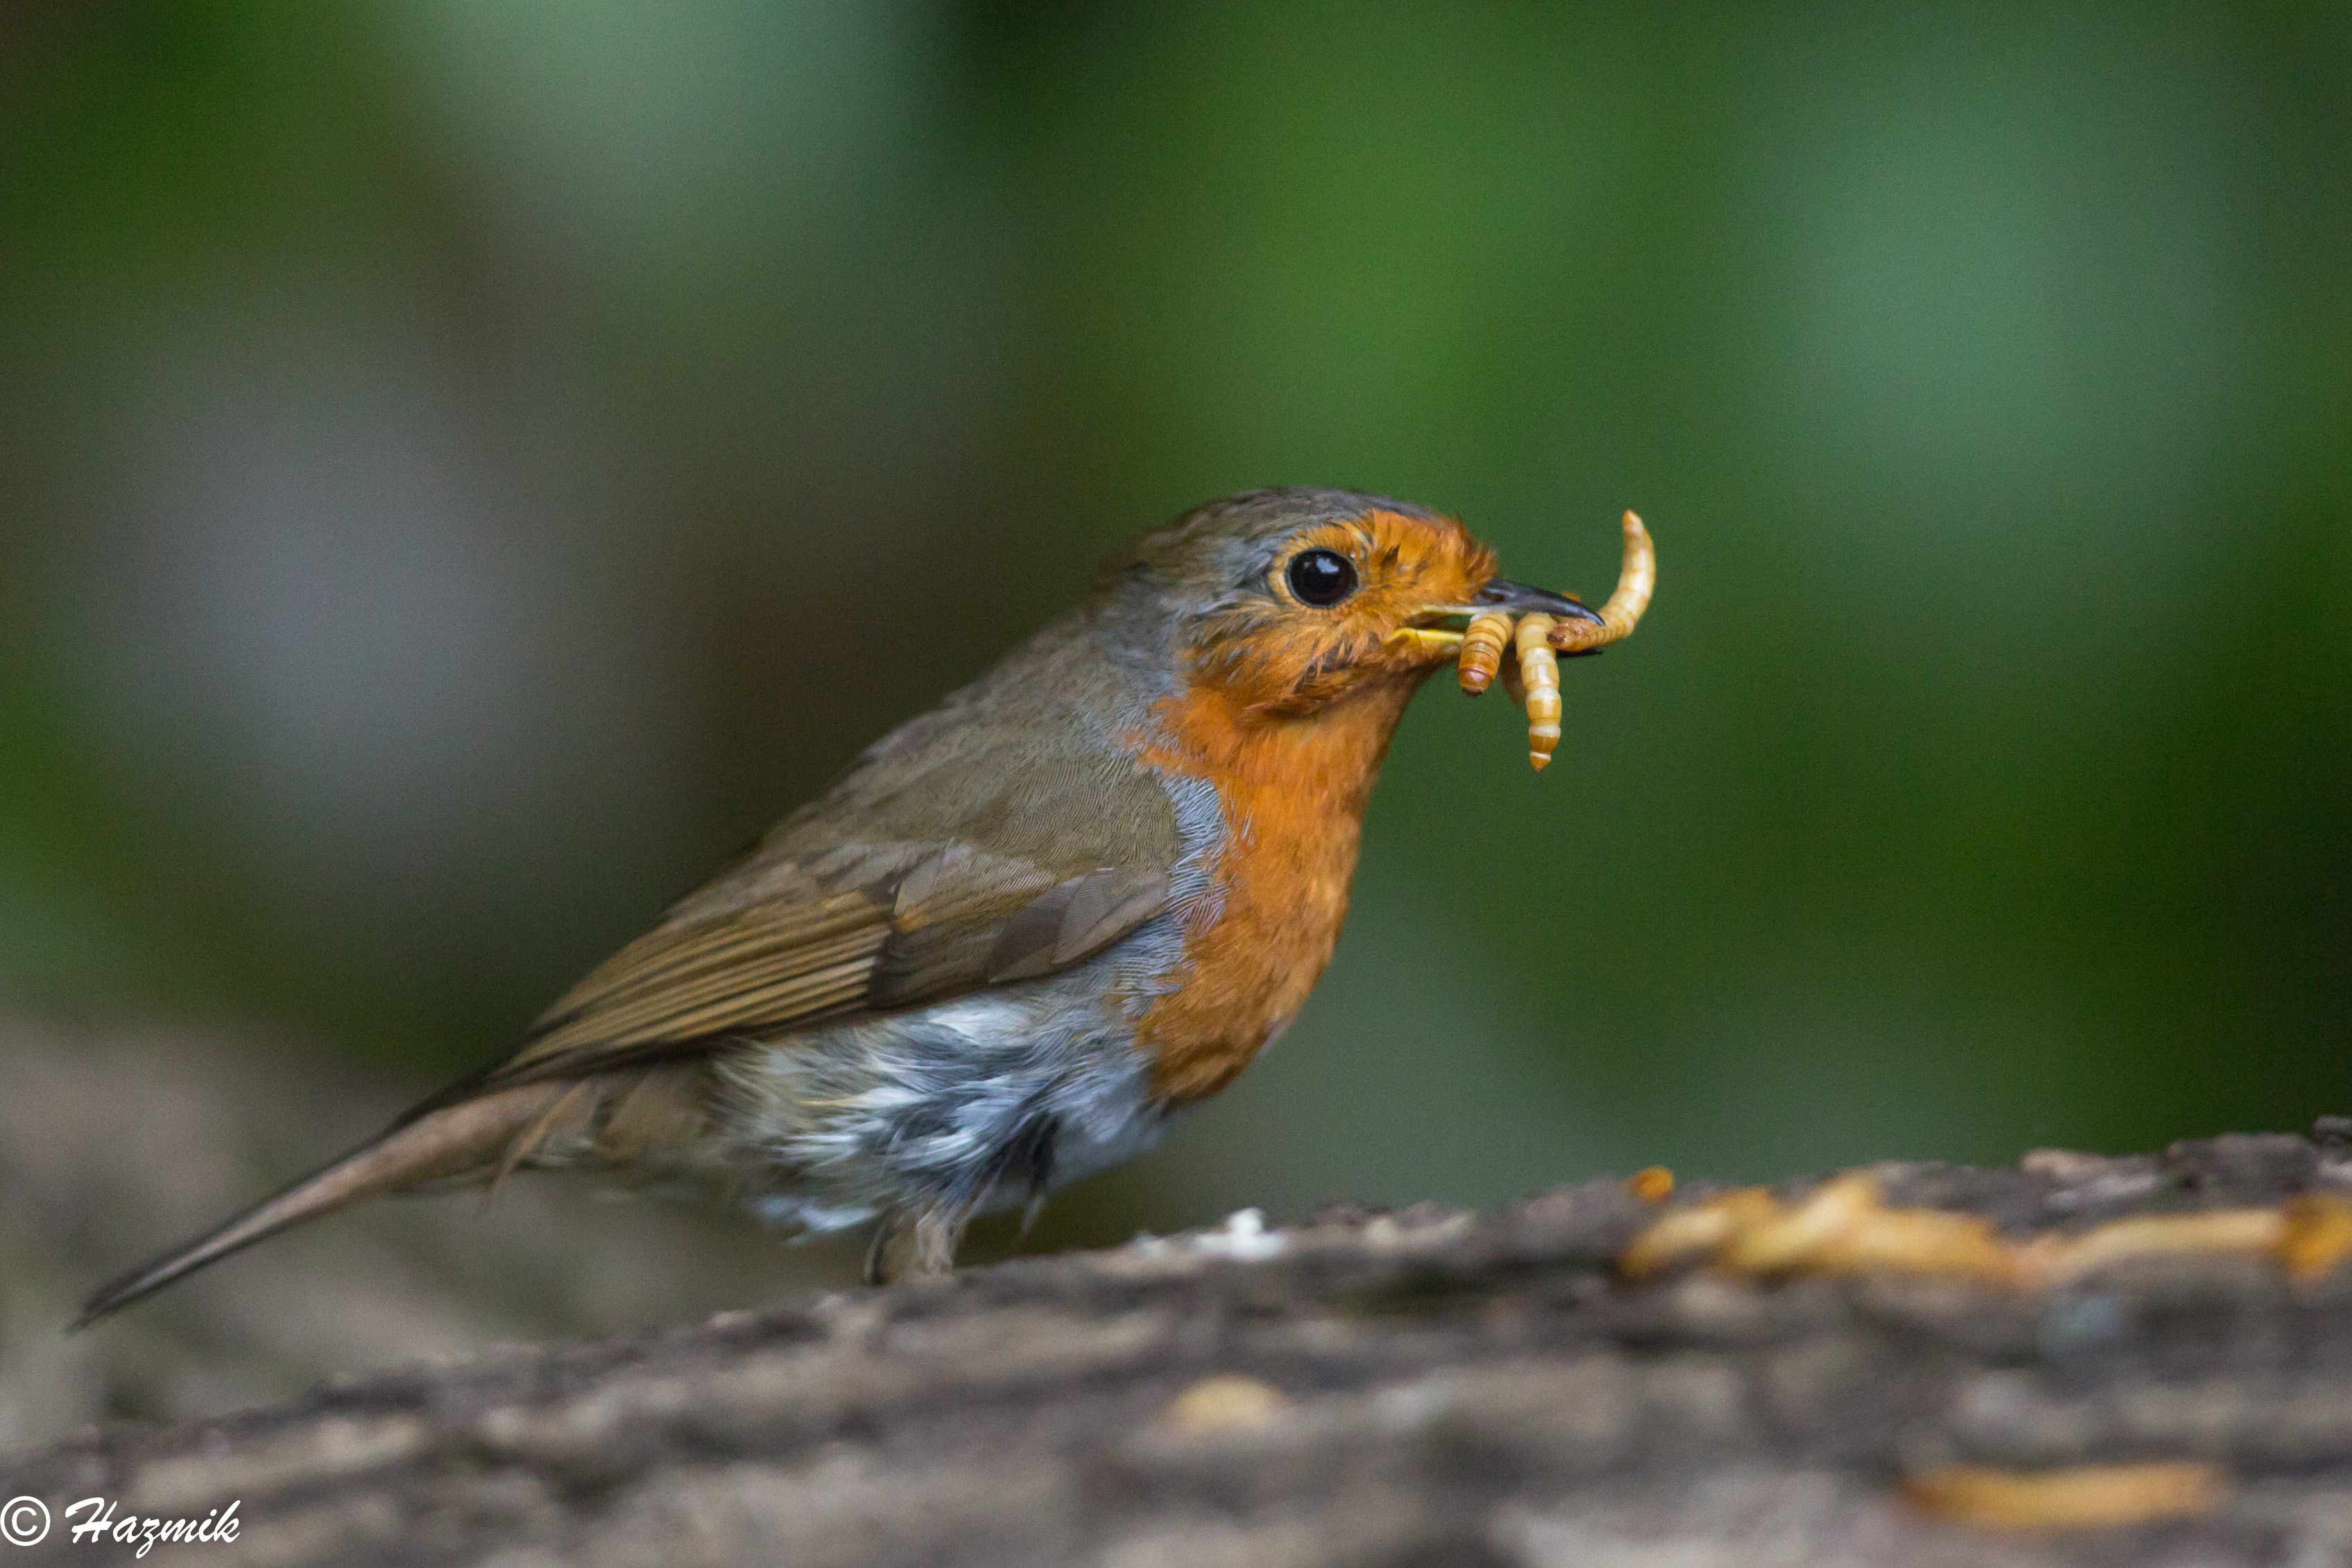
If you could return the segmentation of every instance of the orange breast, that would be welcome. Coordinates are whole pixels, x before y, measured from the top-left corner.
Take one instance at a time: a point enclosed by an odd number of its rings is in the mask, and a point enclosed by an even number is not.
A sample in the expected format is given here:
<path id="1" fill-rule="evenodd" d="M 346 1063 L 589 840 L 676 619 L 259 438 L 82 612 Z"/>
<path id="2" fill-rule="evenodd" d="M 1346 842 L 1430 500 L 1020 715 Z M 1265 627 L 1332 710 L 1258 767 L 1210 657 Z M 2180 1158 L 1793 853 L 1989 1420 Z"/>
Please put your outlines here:
<path id="1" fill-rule="evenodd" d="M 1309 716 L 1277 718 L 1250 712 L 1220 691 L 1198 690 L 1163 703 L 1157 711 L 1171 743 L 1143 747 L 1142 758 L 1152 766 L 1212 783 L 1223 804 L 1226 841 L 1209 876 L 1221 896 L 1187 935 L 1180 987 L 1153 1004 L 1139 1025 L 1139 1042 L 1154 1054 L 1154 1092 L 1171 1106 L 1196 1101 L 1224 1088 L 1295 1014 L 1328 962 L 1346 911 L 1365 803 L 1397 722 L 1416 682 L 1376 683 Z"/>

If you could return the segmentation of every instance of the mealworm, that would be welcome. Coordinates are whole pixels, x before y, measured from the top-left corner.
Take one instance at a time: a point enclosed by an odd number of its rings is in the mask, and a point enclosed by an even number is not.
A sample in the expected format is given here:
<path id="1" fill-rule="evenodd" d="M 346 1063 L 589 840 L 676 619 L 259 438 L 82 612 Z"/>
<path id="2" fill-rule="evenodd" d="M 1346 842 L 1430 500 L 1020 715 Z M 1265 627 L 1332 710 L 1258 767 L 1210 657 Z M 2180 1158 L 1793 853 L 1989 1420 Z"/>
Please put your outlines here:
<path id="1" fill-rule="evenodd" d="M 1629 509 L 1622 517 L 1623 550 L 1619 580 L 1608 601 L 1599 610 L 1600 623 L 1567 619 L 1555 623 L 1550 635 L 1550 646 L 1558 652 L 1574 653 L 1592 651 L 1630 637 L 1648 606 L 1655 586 L 1656 568 L 1654 546 L 1638 516 Z"/>
<path id="2" fill-rule="evenodd" d="M 2209 1514 L 2222 1507 L 2230 1490 L 2228 1474 L 2220 1467 L 2204 1461 L 2145 1461 L 2134 1463 L 2029 1471 L 1965 1465 L 1944 1466 L 1913 1474 L 1902 1482 L 1901 1493 L 1910 1504 L 1930 1514 L 1990 1529 L 2040 1532 L 2065 1529 L 2110 1529 Z"/>
<path id="3" fill-rule="evenodd" d="M 1549 641 L 1556 624 L 1549 615 L 1531 613 L 1519 620 L 1515 636 L 1528 724 L 1529 759 L 1534 769 L 1540 770 L 1548 765 L 1560 737 L 1561 698 L 1559 691 L 1557 658 Z"/>
<path id="4" fill-rule="evenodd" d="M 1504 651 L 1513 641 L 1513 617 L 1505 612 L 1490 611 L 1474 615 L 1462 637 L 1457 676 L 1461 688 L 1466 695 L 1476 695 L 1484 692 L 1498 674 Z"/>
<path id="5" fill-rule="evenodd" d="M 1407 629 L 1397 637 L 1455 638 L 1458 682 L 1466 694 L 1477 695 L 1498 677 L 1512 699 L 1524 705 L 1528 718 L 1529 762 L 1538 771 L 1549 764 L 1560 738 L 1561 705 L 1557 654 L 1591 653 L 1631 635 L 1647 609 L 1656 583 L 1654 547 L 1639 517 L 1629 509 L 1622 517 L 1623 550 L 1619 580 L 1609 601 L 1596 612 L 1599 620 L 1560 619 L 1537 612 L 1518 618 L 1500 610 L 1478 611 L 1460 634 Z M 1504 659 L 1507 644 L 1516 651 L 1516 660 Z"/>

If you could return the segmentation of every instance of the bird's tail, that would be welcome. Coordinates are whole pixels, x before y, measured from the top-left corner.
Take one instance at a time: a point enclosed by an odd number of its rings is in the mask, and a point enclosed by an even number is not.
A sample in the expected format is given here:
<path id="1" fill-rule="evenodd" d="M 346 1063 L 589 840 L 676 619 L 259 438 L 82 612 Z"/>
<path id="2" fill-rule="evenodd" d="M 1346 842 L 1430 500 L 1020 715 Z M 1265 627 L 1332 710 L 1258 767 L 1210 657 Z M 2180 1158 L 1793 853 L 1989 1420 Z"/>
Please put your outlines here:
<path id="1" fill-rule="evenodd" d="M 561 1082 L 540 1082 L 506 1089 L 436 1108 L 401 1123 L 352 1153 L 288 1187 L 199 1239 L 166 1253 L 105 1285 L 89 1297 L 72 1328 L 79 1329 L 222 1258 L 296 1225 L 368 1198 L 452 1181 L 501 1176 L 544 1128 L 572 1087 Z"/>

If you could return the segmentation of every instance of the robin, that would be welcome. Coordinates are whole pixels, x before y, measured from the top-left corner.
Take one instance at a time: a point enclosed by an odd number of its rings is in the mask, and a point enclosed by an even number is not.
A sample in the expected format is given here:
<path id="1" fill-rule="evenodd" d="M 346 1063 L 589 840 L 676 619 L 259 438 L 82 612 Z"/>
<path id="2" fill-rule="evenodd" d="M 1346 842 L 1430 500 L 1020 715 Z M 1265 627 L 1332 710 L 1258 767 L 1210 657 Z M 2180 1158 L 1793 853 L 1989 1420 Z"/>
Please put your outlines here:
<path id="1" fill-rule="evenodd" d="M 310 1218 L 379 1195 L 499 1183 L 520 1167 L 583 1170 L 646 1187 L 698 1189 L 805 1232 L 875 1225 L 867 1278 L 948 1272 L 970 1218 L 1022 1204 L 1151 1146 L 1177 1113 L 1228 1085 L 1297 1013 L 1330 957 L 1347 904 L 1364 809 L 1396 724 L 1423 680 L 1455 657 L 1460 637 L 1417 632 L 1487 610 L 1599 623 L 1580 602 L 1497 577 L 1495 553 L 1454 521 L 1407 503 L 1330 489 L 1281 487 L 1216 500 L 1145 535 L 1105 563 L 1082 602 L 974 682 L 872 745 L 837 782 L 562 996 L 507 1059 L 429 1097 L 371 1142 L 205 1236 L 100 1289 L 85 1306 L 86 1324 L 236 1250 Z"/>

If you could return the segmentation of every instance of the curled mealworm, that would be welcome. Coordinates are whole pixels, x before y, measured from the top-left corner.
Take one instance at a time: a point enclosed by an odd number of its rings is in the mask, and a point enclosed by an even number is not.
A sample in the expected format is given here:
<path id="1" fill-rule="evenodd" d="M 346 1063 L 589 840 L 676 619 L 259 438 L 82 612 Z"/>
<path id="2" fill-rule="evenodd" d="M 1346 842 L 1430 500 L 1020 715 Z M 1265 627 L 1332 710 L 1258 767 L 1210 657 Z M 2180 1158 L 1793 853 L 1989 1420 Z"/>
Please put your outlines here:
<path id="1" fill-rule="evenodd" d="M 1513 641 L 1513 617 L 1506 612 L 1491 611 L 1474 615 L 1463 635 L 1458 667 L 1458 681 L 1465 694 L 1475 695 L 1485 692 L 1499 670 L 1504 651 Z"/>
<path id="2" fill-rule="evenodd" d="M 1524 686 L 1531 767 L 1539 771 L 1549 764 L 1560 737 L 1561 706 L 1557 658 L 1549 643 L 1556 623 L 1550 616 L 1532 612 L 1520 619 L 1515 632 L 1520 680 Z"/>
<path id="3" fill-rule="evenodd" d="M 1648 606 L 1656 583 L 1654 546 L 1638 516 L 1629 509 L 1622 517 L 1623 548 L 1619 581 L 1607 602 L 1599 610 L 1600 623 L 1565 620 L 1556 622 L 1550 633 L 1550 646 L 1560 653 L 1576 653 L 1593 651 L 1630 636 Z"/>

